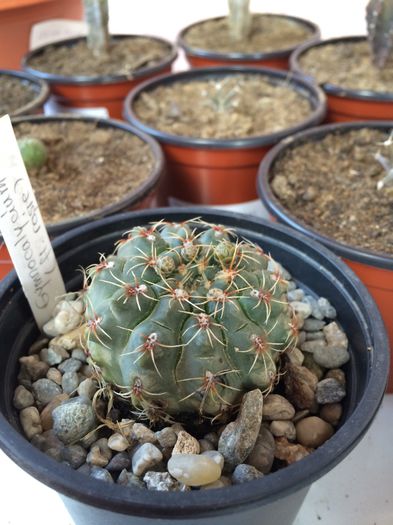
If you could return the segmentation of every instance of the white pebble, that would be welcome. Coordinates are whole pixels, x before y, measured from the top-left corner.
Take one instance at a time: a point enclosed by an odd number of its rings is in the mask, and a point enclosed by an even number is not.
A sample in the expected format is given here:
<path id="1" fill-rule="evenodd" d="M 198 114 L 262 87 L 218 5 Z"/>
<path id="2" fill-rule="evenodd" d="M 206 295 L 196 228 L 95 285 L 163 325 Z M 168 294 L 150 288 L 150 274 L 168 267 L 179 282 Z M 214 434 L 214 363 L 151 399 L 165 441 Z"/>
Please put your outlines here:
<path id="1" fill-rule="evenodd" d="M 160 450 L 154 445 L 150 443 L 145 443 L 138 448 L 137 448 L 132 457 L 132 470 L 135 475 L 141 476 L 151 468 L 162 460 L 163 456 Z"/>
<path id="2" fill-rule="evenodd" d="M 205 453 L 201 455 L 193 454 L 175 454 L 169 459 L 167 467 L 170 474 L 181 483 L 190 486 L 202 486 L 212 483 L 220 478 L 221 474 L 221 468 L 219 464 Z"/>
<path id="3" fill-rule="evenodd" d="M 108 440 L 108 447 L 113 450 L 116 451 L 121 452 L 126 450 L 130 445 L 128 441 L 123 435 L 119 433 L 115 433 L 110 436 Z"/>

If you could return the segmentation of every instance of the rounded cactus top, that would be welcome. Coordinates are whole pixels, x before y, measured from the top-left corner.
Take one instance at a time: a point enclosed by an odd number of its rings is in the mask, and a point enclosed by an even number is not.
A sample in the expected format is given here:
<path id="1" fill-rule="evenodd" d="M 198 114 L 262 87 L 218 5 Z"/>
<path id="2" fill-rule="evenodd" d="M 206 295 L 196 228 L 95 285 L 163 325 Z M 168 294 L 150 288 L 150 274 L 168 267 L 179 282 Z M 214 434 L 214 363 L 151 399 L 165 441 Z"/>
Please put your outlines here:
<path id="1" fill-rule="evenodd" d="M 84 291 L 87 348 L 103 383 L 124 399 L 129 399 L 136 410 L 149 419 L 170 415 L 177 416 L 194 413 L 211 418 L 220 417 L 238 404 L 244 392 L 256 388 L 267 391 L 276 383 L 279 355 L 296 345 L 297 331 L 295 319 L 286 298 L 287 283 L 282 277 L 278 265 L 259 247 L 245 240 L 239 240 L 229 228 L 196 220 L 179 223 L 159 222 L 146 227 L 134 227 L 117 245 L 115 252 L 87 269 Z"/>

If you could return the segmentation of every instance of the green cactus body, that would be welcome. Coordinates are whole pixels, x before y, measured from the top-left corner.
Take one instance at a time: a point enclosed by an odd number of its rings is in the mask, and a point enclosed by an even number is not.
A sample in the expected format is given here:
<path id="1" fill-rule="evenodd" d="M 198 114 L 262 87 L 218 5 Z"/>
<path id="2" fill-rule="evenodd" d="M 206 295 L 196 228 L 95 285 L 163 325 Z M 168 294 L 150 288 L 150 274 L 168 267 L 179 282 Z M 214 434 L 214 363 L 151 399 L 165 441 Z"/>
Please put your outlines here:
<path id="1" fill-rule="evenodd" d="M 86 307 L 86 343 L 90 356 L 103 380 L 121 396 L 130 399 L 134 407 L 152 418 L 158 412 L 173 415 L 196 413 L 213 418 L 226 412 L 239 402 L 244 392 L 254 388 L 268 390 L 277 378 L 277 364 L 280 354 L 296 345 L 296 324 L 286 298 L 286 282 L 277 274 L 268 270 L 269 257 L 257 246 L 234 238 L 230 230 L 197 220 L 180 224 L 158 223 L 149 228 L 134 228 L 117 246 L 115 253 L 87 270 L 87 284 L 83 295 Z"/>
<path id="2" fill-rule="evenodd" d="M 45 164 L 47 160 L 47 149 L 44 143 L 39 139 L 32 137 L 24 137 L 19 139 L 18 140 L 18 146 L 22 156 L 25 166 L 27 170 L 34 169 L 38 169 L 42 168 Z"/>

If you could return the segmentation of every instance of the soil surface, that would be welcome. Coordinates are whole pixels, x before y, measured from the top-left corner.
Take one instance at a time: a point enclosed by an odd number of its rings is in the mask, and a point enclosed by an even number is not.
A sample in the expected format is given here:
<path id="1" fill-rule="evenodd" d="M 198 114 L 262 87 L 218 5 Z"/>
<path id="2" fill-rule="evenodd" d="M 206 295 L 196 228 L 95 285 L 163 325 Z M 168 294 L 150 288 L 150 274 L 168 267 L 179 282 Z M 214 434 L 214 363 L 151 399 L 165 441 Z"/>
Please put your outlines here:
<path id="1" fill-rule="evenodd" d="M 11 114 L 33 101 L 37 97 L 37 93 L 33 85 L 27 81 L 22 81 L 19 79 L 6 74 L 0 74 L 0 117 L 8 113 Z"/>
<path id="2" fill-rule="evenodd" d="M 393 62 L 388 63 L 382 71 L 373 65 L 371 53 L 369 45 L 367 41 L 360 42 L 349 42 L 321 45 L 311 49 L 299 59 L 300 65 L 303 71 L 317 79 L 319 84 L 328 83 L 348 89 L 359 90 L 363 90 L 393 93 Z"/>
<path id="3" fill-rule="evenodd" d="M 63 121 L 41 124 L 22 123 L 14 127 L 18 138 L 27 136 L 41 139 L 47 147 L 48 157 L 46 164 L 40 170 L 34 169 L 28 171 L 45 223 L 54 223 L 70 218 L 83 215 L 120 200 L 128 193 L 137 189 L 149 176 L 154 165 L 154 159 L 149 146 L 136 136 L 120 130 L 99 128 L 95 123 L 77 122 L 67 122 Z"/>
<path id="4" fill-rule="evenodd" d="M 319 232 L 345 244 L 387 254 L 393 254 L 393 186 L 377 190 L 377 183 L 387 174 L 373 156 L 378 152 L 390 160 L 393 166 L 393 145 L 385 146 L 380 144 L 389 137 L 386 133 L 376 130 L 362 129 L 338 134 L 330 134 L 321 140 L 297 146 L 289 150 L 274 164 L 272 186 L 274 192 L 284 206 L 296 217 Z"/>
<path id="5" fill-rule="evenodd" d="M 312 114 L 312 108 L 308 100 L 297 92 L 287 83 L 276 84 L 261 76 L 240 74 L 217 78 L 179 82 L 159 87 L 148 92 L 143 92 L 134 103 L 133 109 L 140 120 L 156 129 L 175 135 L 213 139 L 241 138 L 271 134 L 299 124 Z"/>
<path id="6" fill-rule="evenodd" d="M 112 40 L 108 54 L 100 57 L 95 57 L 88 48 L 85 40 L 78 41 L 74 46 L 47 46 L 43 52 L 29 60 L 29 67 L 38 70 L 54 74 L 66 76 L 74 76 L 123 75 L 132 76 L 132 72 L 145 67 L 155 65 L 170 55 L 171 49 L 166 43 L 143 37 Z"/>
<path id="7" fill-rule="evenodd" d="M 214 20 L 208 20 L 201 23 L 190 29 L 186 34 L 184 39 L 189 47 L 224 53 L 229 53 L 233 52 L 244 53 L 259 53 L 277 51 L 297 46 L 311 37 L 312 33 L 311 29 L 297 22 L 283 17 L 254 14 L 252 17 L 252 25 L 249 37 L 247 41 L 233 41 L 230 36 L 227 17 Z"/>

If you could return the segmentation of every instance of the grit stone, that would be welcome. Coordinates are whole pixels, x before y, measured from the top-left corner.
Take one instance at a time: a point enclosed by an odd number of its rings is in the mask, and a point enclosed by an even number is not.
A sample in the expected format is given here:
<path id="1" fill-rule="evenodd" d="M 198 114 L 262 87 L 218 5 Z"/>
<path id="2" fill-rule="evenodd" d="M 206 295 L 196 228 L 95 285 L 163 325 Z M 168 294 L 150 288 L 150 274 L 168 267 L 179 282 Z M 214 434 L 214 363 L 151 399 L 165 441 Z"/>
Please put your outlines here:
<path id="1" fill-rule="evenodd" d="M 71 445 L 69 446 L 65 446 L 62 451 L 62 460 L 68 463 L 72 468 L 77 469 L 83 464 L 85 463 L 87 454 L 86 450 L 82 446 L 78 445 Z"/>
<path id="2" fill-rule="evenodd" d="M 165 427 L 161 430 L 156 432 L 155 435 L 158 441 L 159 445 L 163 448 L 170 448 L 174 447 L 177 440 L 177 435 L 171 427 Z"/>
<path id="3" fill-rule="evenodd" d="M 51 400 L 57 396 L 62 393 L 61 387 L 52 381 L 46 378 L 42 378 L 32 383 L 33 392 L 37 402 L 37 405 L 43 406 L 47 405 Z"/>
<path id="4" fill-rule="evenodd" d="M 90 467 L 90 473 L 89 471 L 90 476 L 98 480 L 105 481 L 105 482 L 114 483 L 114 481 L 110 473 L 105 469 L 94 465 Z"/>
<path id="5" fill-rule="evenodd" d="M 120 452 L 116 454 L 115 454 L 107 465 L 106 469 L 111 472 L 121 471 L 124 469 L 129 469 L 131 465 L 131 460 L 130 455 L 126 452 Z"/>
<path id="6" fill-rule="evenodd" d="M 317 319 L 309 318 L 310 319 L 306 319 L 304 323 L 303 328 L 306 332 L 318 332 L 322 330 L 325 325 L 325 322 L 321 320 Z"/>
<path id="7" fill-rule="evenodd" d="M 92 399 L 94 395 L 98 388 L 96 381 L 88 377 L 88 378 L 82 380 L 79 384 L 77 390 L 78 395 L 80 396 L 84 396 L 90 399 Z"/>
<path id="8" fill-rule="evenodd" d="M 312 372 L 305 367 L 296 365 L 291 363 L 287 363 L 286 368 L 286 373 L 284 377 L 285 393 L 288 400 L 298 409 L 310 409 L 313 405 L 315 401 L 315 389 L 319 379 Z"/>
<path id="9" fill-rule="evenodd" d="M 145 443 L 136 448 L 132 455 L 132 470 L 134 474 L 138 476 L 142 476 L 146 472 L 159 463 L 163 458 L 162 452 L 154 445 L 151 443 Z"/>
<path id="10" fill-rule="evenodd" d="M 77 372 L 65 372 L 62 378 L 62 388 L 65 393 L 70 394 L 74 392 L 76 392 L 80 382 L 80 378 Z"/>
<path id="11" fill-rule="evenodd" d="M 320 418 L 315 416 L 310 416 L 299 421 L 296 425 L 297 440 L 300 444 L 306 447 L 316 448 L 320 446 L 332 436 L 334 432 L 332 425 Z"/>
<path id="12" fill-rule="evenodd" d="M 73 372 L 77 372 L 81 369 L 82 365 L 82 362 L 78 359 L 73 358 L 69 358 L 62 362 L 58 367 L 58 368 L 63 374 Z"/>
<path id="13" fill-rule="evenodd" d="M 236 467 L 232 475 L 232 484 L 240 484 L 257 479 L 263 477 L 263 473 L 258 470 L 254 466 L 246 464 L 240 464 L 236 466 Z"/>
<path id="14" fill-rule="evenodd" d="M 118 479 L 117 480 L 117 484 L 133 488 L 137 488 L 144 489 L 146 488 L 144 484 L 140 478 L 131 472 L 130 472 L 124 468 L 119 475 Z"/>
<path id="15" fill-rule="evenodd" d="M 47 379 L 49 379 L 54 382 L 60 386 L 61 386 L 62 382 L 62 377 L 63 377 L 61 373 L 57 368 L 53 367 L 52 367 L 48 369 L 46 376 Z"/>
<path id="16" fill-rule="evenodd" d="M 121 434 L 119 433 L 113 433 L 108 439 L 108 447 L 112 450 L 119 452 L 125 451 L 130 445 L 129 441 Z"/>
<path id="17" fill-rule="evenodd" d="M 94 429 L 96 423 L 94 410 L 90 400 L 84 397 L 78 396 L 64 402 L 59 406 L 55 408 L 52 414 L 53 420 L 53 430 L 56 435 L 63 443 L 68 444 L 79 440 Z"/>
<path id="18" fill-rule="evenodd" d="M 161 472 L 149 471 L 144 474 L 143 481 L 145 482 L 147 489 L 151 490 L 164 491 L 176 491 L 180 489 L 180 485 L 176 480 L 172 478 L 168 472 Z"/>
<path id="19" fill-rule="evenodd" d="M 270 421 L 275 420 L 288 420 L 292 419 L 295 413 L 295 409 L 291 403 L 284 397 L 278 394 L 270 394 L 265 398 L 263 406 L 263 420 L 266 420 Z"/>
<path id="20" fill-rule="evenodd" d="M 346 395 L 346 391 L 344 386 L 334 378 L 326 378 L 319 382 L 316 387 L 316 398 L 317 402 L 321 404 L 334 403 L 340 402 Z"/>
<path id="21" fill-rule="evenodd" d="M 31 392 L 21 385 L 19 385 L 15 390 L 13 400 L 13 404 L 16 409 L 21 410 L 30 406 L 34 405 L 34 398 Z"/>
<path id="22" fill-rule="evenodd" d="M 131 430 L 131 438 L 137 441 L 142 444 L 147 443 L 156 443 L 157 439 L 155 433 L 145 425 L 141 423 L 134 423 Z"/>
<path id="23" fill-rule="evenodd" d="M 55 366 L 59 364 L 63 361 L 69 358 L 69 354 L 64 348 L 60 347 L 48 347 L 50 348 L 45 348 L 41 350 L 40 355 L 41 360 L 48 364 L 50 367 Z"/>
<path id="24" fill-rule="evenodd" d="M 69 398 L 68 394 L 63 393 L 54 397 L 44 408 L 40 413 L 41 421 L 42 426 L 44 431 L 51 429 L 53 426 L 53 417 L 52 419 L 53 410 Z"/>
<path id="25" fill-rule="evenodd" d="M 200 450 L 200 446 L 198 440 L 186 431 L 180 431 L 177 436 L 177 440 L 172 452 L 172 454 L 199 454 Z"/>
<path id="26" fill-rule="evenodd" d="M 313 354 L 315 362 L 321 366 L 332 369 L 333 368 L 338 368 L 345 364 L 350 358 L 349 352 L 343 347 L 339 347 L 327 346 L 328 347 L 315 350 Z"/>
<path id="27" fill-rule="evenodd" d="M 286 462 L 287 464 L 291 464 L 300 460 L 309 455 L 312 449 L 304 447 L 303 445 L 299 444 L 290 443 L 285 437 L 280 437 L 275 439 L 276 442 L 275 455 L 276 458 Z"/>
<path id="28" fill-rule="evenodd" d="M 272 434 L 268 429 L 263 426 L 261 426 L 259 434 L 257 440 L 253 449 L 249 456 L 246 459 L 247 464 L 251 465 L 258 469 L 261 472 L 265 474 L 270 473 L 274 459 L 275 447 L 275 442 L 274 438 Z"/>
<path id="29" fill-rule="evenodd" d="M 202 486 L 213 482 L 219 479 L 221 475 L 221 468 L 217 461 L 205 454 L 200 455 L 196 454 L 174 454 L 169 460 L 167 466 L 168 472 L 178 481 L 188 486 Z"/>
<path id="30" fill-rule="evenodd" d="M 320 412 L 319 416 L 323 419 L 329 423 L 334 426 L 338 425 L 339 422 L 342 416 L 343 409 L 341 403 L 332 403 L 330 404 L 326 404 L 322 406 Z"/>
<path id="31" fill-rule="evenodd" d="M 19 416 L 20 422 L 27 439 L 31 440 L 36 434 L 41 434 L 43 430 L 41 424 L 40 415 L 36 407 L 31 406 L 23 409 L 20 411 Z"/>
<path id="32" fill-rule="evenodd" d="M 296 429 L 294 423 L 291 421 L 273 421 L 270 425 L 270 430 L 272 434 L 276 437 L 284 437 L 288 439 L 288 441 L 294 441 L 296 438 Z"/>
<path id="33" fill-rule="evenodd" d="M 22 375 L 27 376 L 33 382 L 45 377 L 47 372 L 49 368 L 49 365 L 40 360 L 39 356 L 35 354 L 35 355 L 21 357 L 19 360 L 21 367 L 20 371 Z"/>

